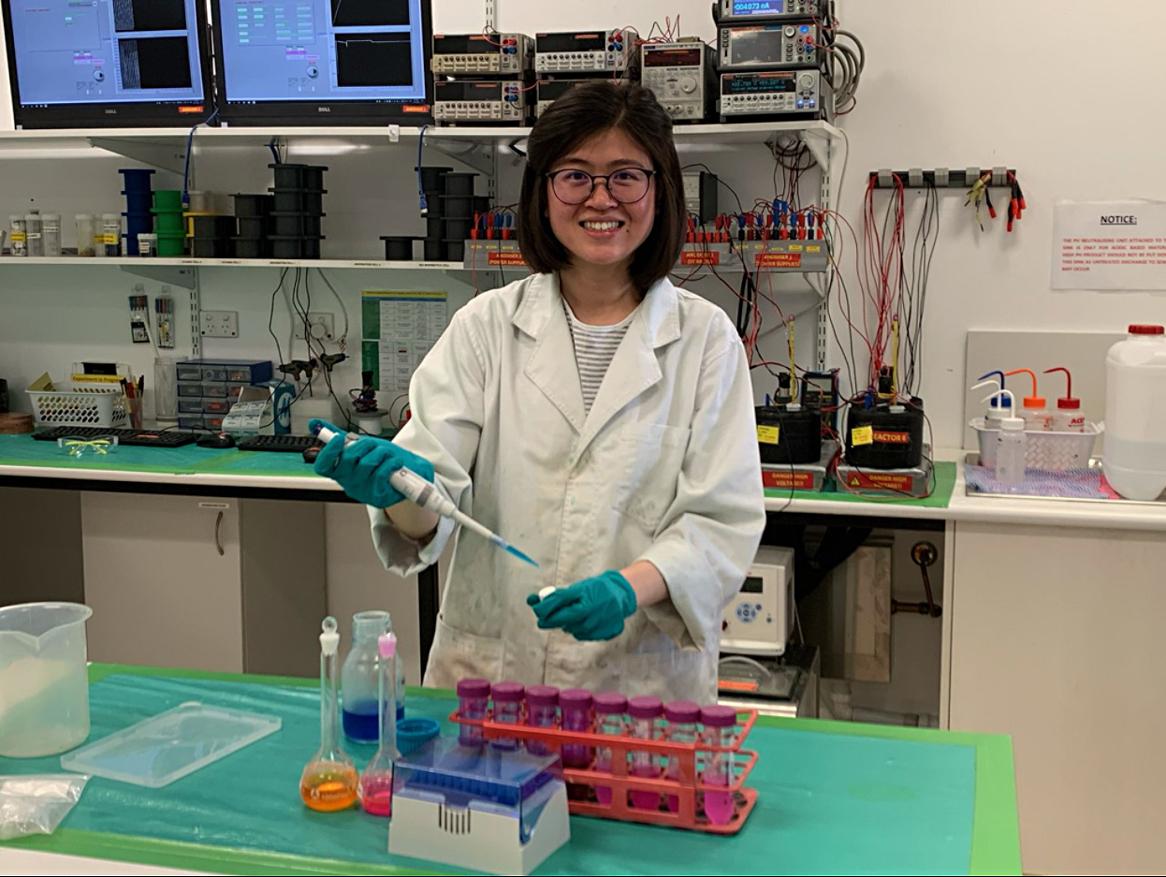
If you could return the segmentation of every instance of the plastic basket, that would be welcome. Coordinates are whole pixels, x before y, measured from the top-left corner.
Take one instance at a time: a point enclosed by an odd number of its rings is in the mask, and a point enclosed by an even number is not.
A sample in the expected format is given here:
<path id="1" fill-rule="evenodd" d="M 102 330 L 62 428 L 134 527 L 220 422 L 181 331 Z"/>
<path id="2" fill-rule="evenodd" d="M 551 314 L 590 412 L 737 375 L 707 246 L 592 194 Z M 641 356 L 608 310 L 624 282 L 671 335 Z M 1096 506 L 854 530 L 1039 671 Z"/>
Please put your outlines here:
<path id="1" fill-rule="evenodd" d="M 1054 472 L 1087 468 L 1091 459 L 1097 436 L 1104 430 L 1102 425 L 1086 422 L 1084 432 L 1065 432 L 1025 431 L 1025 468 Z M 970 424 L 977 436 L 980 462 L 984 467 L 995 468 L 995 461 L 997 429 L 988 427 L 984 418 L 974 418 Z"/>
<path id="2" fill-rule="evenodd" d="M 128 413 L 122 391 L 116 387 L 87 387 L 67 384 L 66 387 L 49 391 L 41 390 L 26 390 L 33 408 L 34 418 L 38 424 L 76 426 L 122 427 L 128 426 Z"/>

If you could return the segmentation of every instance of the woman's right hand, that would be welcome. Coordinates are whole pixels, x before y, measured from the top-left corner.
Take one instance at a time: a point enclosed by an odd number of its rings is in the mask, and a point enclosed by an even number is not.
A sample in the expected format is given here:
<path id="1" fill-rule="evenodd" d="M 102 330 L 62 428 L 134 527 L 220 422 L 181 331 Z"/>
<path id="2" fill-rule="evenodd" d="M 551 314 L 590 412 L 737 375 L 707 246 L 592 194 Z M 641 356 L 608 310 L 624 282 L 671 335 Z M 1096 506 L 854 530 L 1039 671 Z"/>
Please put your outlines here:
<path id="1" fill-rule="evenodd" d="M 406 498 L 391 485 L 390 478 L 399 468 L 406 468 L 429 481 L 434 480 L 434 469 L 429 461 L 385 439 L 365 436 L 348 444 L 346 431 L 321 420 L 313 419 L 308 426 L 314 434 L 322 425 L 336 434 L 319 452 L 314 465 L 314 471 L 321 476 L 333 478 L 351 498 L 366 505 L 384 509 L 397 504 Z"/>

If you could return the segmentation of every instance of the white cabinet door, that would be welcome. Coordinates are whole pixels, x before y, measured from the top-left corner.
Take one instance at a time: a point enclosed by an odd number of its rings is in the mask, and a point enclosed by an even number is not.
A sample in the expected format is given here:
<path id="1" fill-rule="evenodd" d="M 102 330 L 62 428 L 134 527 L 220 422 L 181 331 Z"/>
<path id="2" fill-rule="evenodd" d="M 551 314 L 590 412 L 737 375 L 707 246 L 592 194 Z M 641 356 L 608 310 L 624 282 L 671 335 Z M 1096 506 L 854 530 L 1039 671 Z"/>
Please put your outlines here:
<path id="1" fill-rule="evenodd" d="M 81 496 L 85 602 L 95 611 L 87 627 L 90 660 L 240 672 L 243 668 L 243 624 L 238 502 L 231 499 L 179 496 L 84 492 Z"/>
<path id="2" fill-rule="evenodd" d="M 1166 617 L 1166 540 L 1154 533 L 957 523 L 955 527 L 953 592 L 944 604 L 952 625 L 950 729 L 1010 734 L 1014 745 L 1024 870 L 1033 873 L 1161 873 L 1166 859 L 1166 840 L 1161 817 L 1166 811 L 1166 764 L 1161 755 L 1162 729 L 1166 722 L 1166 666 L 1161 647 L 1163 621 Z"/>

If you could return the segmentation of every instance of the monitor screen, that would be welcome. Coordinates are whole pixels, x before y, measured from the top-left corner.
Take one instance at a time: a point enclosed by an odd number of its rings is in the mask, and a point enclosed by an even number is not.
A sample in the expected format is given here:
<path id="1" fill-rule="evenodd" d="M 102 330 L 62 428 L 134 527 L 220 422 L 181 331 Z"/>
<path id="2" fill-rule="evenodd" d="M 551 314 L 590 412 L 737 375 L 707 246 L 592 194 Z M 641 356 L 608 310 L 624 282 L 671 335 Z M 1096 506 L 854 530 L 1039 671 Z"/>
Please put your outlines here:
<path id="1" fill-rule="evenodd" d="M 243 124 L 280 120 L 290 124 L 382 123 L 395 119 L 411 124 L 424 124 L 430 112 L 432 88 L 429 72 L 431 30 L 429 0 L 214 0 L 212 16 L 219 61 L 221 118 L 228 123 Z"/>
<path id="2" fill-rule="evenodd" d="M 210 114 L 209 47 L 205 45 L 206 13 L 202 0 L 2 0 L 15 121 L 20 127 L 82 127 L 94 125 L 196 124 Z"/>

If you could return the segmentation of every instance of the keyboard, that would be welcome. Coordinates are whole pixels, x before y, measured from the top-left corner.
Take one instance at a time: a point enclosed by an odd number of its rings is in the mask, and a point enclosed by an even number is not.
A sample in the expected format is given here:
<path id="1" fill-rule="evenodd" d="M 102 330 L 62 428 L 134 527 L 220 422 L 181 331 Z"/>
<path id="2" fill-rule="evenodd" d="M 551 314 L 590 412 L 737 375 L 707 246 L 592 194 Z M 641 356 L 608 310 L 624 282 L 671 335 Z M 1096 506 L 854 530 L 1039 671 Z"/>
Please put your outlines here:
<path id="1" fill-rule="evenodd" d="M 109 428 L 89 426 L 57 426 L 32 433 L 34 439 L 46 441 L 55 441 L 61 438 L 90 438 L 117 437 L 119 445 L 160 447 L 171 448 L 183 446 L 195 442 L 198 436 L 190 432 L 167 430 L 156 431 L 143 429 Z"/>
<path id="2" fill-rule="evenodd" d="M 280 435 L 254 435 L 241 438 L 236 442 L 236 449 L 243 451 L 265 451 L 301 453 L 307 449 L 321 444 L 316 437 L 297 435 L 284 434 Z"/>

